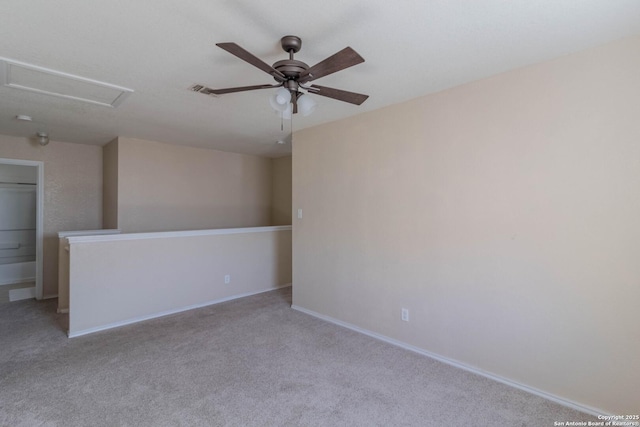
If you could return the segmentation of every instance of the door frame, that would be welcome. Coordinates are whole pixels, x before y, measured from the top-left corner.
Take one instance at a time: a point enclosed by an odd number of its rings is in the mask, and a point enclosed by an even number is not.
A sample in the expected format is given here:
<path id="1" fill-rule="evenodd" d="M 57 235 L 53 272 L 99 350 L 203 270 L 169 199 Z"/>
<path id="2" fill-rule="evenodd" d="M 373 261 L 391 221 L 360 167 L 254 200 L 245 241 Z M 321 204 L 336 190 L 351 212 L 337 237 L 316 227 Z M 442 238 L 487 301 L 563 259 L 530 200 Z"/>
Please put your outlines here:
<path id="1" fill-rule="evenodd" d="M 16 159 L 0 158 L 0 164 L 6 164 L 26 166 L 33 166 L 37 168 L 36 209 L 36 274 L 35 295 L 38 300 L 43 299 L 43 220 L 44 180 L 44 162 L 27 160 Z"/>

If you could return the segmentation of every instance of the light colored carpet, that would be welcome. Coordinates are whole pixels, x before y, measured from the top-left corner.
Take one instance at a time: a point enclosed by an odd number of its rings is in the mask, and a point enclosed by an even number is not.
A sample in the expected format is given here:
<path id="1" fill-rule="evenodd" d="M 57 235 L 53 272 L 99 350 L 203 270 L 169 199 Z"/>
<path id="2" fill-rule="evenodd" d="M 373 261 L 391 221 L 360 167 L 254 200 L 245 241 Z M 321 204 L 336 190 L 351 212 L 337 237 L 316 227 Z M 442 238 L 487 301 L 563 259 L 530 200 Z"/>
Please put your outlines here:
<path id="1" fill-rule="evenodd" d="M 271 292 L 78 338 L 68 339 L 60 326 L 61 317 L 55 313 L 56 300 L 40 302 L 29 300 L 0 304 L 0 426 L 458 426 L 553 426 L 555 421 L 594 421 L 593 417 L 566 408 L 540 398 L 292 310 L 290 288 Z"/>

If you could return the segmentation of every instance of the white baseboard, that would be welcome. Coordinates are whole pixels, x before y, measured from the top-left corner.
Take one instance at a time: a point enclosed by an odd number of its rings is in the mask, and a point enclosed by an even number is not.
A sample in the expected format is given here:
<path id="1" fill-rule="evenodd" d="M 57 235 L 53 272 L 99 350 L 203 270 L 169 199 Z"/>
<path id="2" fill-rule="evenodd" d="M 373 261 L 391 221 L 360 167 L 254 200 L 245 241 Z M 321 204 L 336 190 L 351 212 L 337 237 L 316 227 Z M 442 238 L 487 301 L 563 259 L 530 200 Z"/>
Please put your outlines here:
<path id="1" fill-rule="evenodd" d="M 280 286 L 258 291 L 234 295 L 232 296 L 179 308 L 134 318 L 123 321 L 116 322 L 94 328 L 90 328 L 74 332 L 68 332 L 68 337 L 73 338 L 93 333 L 123 326 L 169 315 L 217 304 L 237 299 L 289 287 L 292 285 L 290 283 Z"/>
<path id="2" fill-rule="evenodd" d="M 25 288 L 13 289 L 9 290 L 9 300 L 10 302 L 27 299 L 31 299 L 35 298 L 35 287 L 28 287 L 30 288 Z"/>
<path id="3" fill-rule="evenodd" d="M 566 407 L 595 416 L 602 415 L 613 415 L 604 411 L 566 399 L 562 398 L 538 389 L 519 383 L 489 372 L 467 365 L 463 363 L 428 351 L 388 337 L 333 318 L 296 305 L 292 305 L 293 309 L 312 316 L 357 332 L 388 343 L 436 360 L 441 362 L 487 378 L 516 388 L 554 402 Z"/>

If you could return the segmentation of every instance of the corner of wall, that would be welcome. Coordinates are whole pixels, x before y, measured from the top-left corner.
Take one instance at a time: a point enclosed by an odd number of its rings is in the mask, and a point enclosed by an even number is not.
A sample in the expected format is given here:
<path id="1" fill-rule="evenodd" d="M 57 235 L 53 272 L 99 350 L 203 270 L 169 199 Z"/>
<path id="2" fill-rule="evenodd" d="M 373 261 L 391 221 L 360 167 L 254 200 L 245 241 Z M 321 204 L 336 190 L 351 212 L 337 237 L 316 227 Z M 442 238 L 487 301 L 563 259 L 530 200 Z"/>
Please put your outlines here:
<path id="1" fill-rule="evenodd" d="M 103 146 L 103 228 L 118 228 L 118 164 L 119 138 L 116 138 Z"/>
<path id="2" fill-rule="evenodd" d="M 271 225 L 290 225 L 292 220 L 292 155 L 276 158 L 271 159 L 272 166 L 271 185 Z"/>

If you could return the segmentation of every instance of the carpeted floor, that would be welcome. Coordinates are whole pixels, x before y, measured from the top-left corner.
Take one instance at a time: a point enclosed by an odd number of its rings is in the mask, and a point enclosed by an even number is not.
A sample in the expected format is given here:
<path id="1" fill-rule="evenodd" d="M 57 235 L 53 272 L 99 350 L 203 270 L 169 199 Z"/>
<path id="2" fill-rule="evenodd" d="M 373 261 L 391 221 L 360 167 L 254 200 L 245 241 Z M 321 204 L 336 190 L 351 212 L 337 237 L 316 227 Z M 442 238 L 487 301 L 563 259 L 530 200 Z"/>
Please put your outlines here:
<path id="1" fill-rule="evenodd" d="M 0 304 L 0 425 L 5 426 L 457 426 L 553 426 L 555 421 L 594 421 L 593 417 L 565 408 L 554 403 L 309 316 L 291 309 L 291 288 L 280 290 L 73 339 L 67 339 L 55 310 L 56 300 L 39 302 L 31 300 Z"/>

